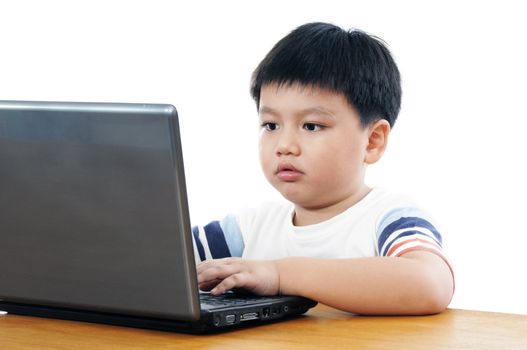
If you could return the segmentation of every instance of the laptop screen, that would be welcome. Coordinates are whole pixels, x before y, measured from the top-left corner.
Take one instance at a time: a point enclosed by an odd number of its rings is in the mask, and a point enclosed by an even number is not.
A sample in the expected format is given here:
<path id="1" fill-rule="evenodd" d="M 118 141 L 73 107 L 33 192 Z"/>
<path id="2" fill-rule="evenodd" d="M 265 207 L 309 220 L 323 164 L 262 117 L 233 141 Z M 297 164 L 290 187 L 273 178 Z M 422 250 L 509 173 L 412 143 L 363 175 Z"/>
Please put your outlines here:
<path id="1" fill-rule="evenodd" d="M 33 102 L 0 101 L 0 266 L 0 299 L 24 303 L 169 318 L 193 320 L 199 318 L 199 306 L 185 185 L 177 112 L 172 105 L 133 104 Z"/>

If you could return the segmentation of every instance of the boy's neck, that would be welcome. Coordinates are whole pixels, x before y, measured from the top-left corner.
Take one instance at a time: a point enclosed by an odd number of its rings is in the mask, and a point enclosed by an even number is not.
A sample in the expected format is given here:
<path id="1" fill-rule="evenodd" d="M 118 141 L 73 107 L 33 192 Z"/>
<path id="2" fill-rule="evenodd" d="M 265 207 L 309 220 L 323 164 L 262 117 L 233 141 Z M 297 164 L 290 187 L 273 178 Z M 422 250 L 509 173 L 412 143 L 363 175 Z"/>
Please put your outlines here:
<path id="1" fill-rule="evenodd" d="M 340 214 L 357 203 L 367 195 L 372 189 L 364 185 L 362 189 L 343 199 L 330 205 L 319 208 L 306 208 L 295 204 L 295 209 L 293 217 L 293 225 L 298 226 L 303 226 L 317 224 L 326 221 L 339 214 Z"/>

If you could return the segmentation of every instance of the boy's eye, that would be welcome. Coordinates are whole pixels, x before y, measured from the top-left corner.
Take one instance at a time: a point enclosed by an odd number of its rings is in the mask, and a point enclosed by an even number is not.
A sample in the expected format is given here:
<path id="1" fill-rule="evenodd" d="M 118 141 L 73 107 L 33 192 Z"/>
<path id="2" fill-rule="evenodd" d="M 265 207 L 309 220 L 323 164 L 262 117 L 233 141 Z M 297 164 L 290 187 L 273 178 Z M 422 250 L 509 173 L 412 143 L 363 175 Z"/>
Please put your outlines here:
<path id="1" fill-rule="evenodd" d="M 315 123 L 314 123 L 305 123 L 303 126 L 303 128 L 309 131 L 314 131 L 312 132 L 319 131 L 323 128 L 323 126 Z"/>
<path id="2" fill-rule="evenodd" d="M 262 127 L 268 131 L 273 131 L 277 129 L 278 127 L 279 126 L 275 123 L 271 122 L 266 122 L 262 124 Z"/>

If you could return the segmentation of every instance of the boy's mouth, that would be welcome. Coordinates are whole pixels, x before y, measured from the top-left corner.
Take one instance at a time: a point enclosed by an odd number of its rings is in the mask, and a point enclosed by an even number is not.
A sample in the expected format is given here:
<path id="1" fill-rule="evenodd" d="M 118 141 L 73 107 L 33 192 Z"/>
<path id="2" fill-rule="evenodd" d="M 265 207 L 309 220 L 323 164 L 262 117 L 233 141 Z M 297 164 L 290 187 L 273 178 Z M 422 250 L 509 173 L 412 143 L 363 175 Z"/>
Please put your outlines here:
<path id="1" fill-rule="evenodd" d="M 275 173 L 277 177 L 281 180 L 285 182 L 293 182 L 299 180 L 302 175 L 304 175 L 303 172 L 297 169 L 293 166 L 290 164 L 285 163 L 283 164 L 279 164 Z"/>

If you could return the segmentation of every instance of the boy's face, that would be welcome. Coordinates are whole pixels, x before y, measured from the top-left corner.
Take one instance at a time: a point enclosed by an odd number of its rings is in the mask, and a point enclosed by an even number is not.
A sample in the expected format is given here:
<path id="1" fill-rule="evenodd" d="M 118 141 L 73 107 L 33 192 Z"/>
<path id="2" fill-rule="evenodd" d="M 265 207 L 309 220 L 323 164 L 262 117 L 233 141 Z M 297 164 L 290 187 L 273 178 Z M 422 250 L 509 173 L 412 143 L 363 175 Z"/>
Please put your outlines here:
<path id="1" fill-rule="evenodd" d="M 357 110 L 351 107 L 343 95 L 324 90 L 296 85 L 278 87 L 274 84 L 261 87 L 259 115 L 260 123 L 260 160 L 266 178 L 282 195 L 297 206 L 308 209 L 322 209 L 345 203 L 353 204 L 365 195 L 369 190 L 364 183 L 369 134 L 369 128 L 362 128 Z"/>

